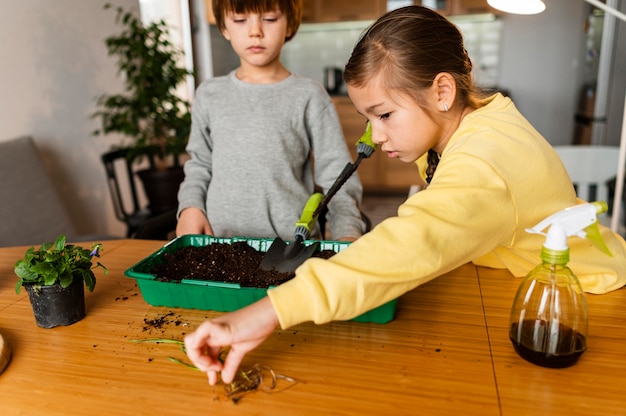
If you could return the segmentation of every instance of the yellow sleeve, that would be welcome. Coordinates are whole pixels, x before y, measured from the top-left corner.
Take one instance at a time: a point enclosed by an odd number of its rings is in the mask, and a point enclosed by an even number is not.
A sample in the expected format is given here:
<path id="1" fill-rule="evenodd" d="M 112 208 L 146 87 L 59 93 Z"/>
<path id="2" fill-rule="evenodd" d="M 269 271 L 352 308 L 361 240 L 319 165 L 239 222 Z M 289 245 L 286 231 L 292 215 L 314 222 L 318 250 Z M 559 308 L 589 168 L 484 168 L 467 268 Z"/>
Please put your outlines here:
<path id="1" fill-rule="evenodd" d="M 399 209 L 399 215 L 386 220 L 329 260 L 310 259 L 297 269 L 295 278 L 267 292 L 277 313 L 282 328 L 286 328 L 308 320 L 318 323 L 350 319 L 389 301 L 418 286 L 512 240 L 516 222 L 516 216 L 506 184 L 486 162 L 468 155 L 450 155 L 447 161 L 455 169 L 438 168 L 437 178 L 429 188 L 412 196 Z"/>

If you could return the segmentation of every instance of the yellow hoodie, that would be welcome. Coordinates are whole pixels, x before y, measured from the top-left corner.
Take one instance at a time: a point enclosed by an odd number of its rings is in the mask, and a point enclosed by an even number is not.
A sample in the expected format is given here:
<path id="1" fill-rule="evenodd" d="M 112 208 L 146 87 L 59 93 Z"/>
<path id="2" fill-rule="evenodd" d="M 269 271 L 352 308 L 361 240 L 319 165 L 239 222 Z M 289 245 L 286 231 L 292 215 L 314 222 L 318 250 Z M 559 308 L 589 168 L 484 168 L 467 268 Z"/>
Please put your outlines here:
<path id="1" fill-rule="evenodd" d="M 498 94 L 486 99 L 485 105 L 466 116 L 444 150 L 435 174 L 428 188 L 415 194 L 399 207 L 398 216 L 387 219 L 329 260 L 310 259 L 297 269 L 295 279 L 267 291 L 283 329 L 307 321 L 319 323 L 353 318 L 470 261 L 482 266 L 509 269 L 514 276 L 522 277 L 540 263 L 540 253 L 545 237 L 524 232 L 553 213 L 578 203 L 569 177 L 558 156 L 549 144 L 518 111 L 511 100 Z M 626 242 L 606 227 L 601 227 L 603 237 L 614 256 L 610 257 L 597 250 L 587 241 L 576 237 L 568 239 L 570 250 L 570 267 L 580 280 L 585 292 L 604 293 L 626 285 Z M 423 173 L 423 158 L 417 163 Z"/>

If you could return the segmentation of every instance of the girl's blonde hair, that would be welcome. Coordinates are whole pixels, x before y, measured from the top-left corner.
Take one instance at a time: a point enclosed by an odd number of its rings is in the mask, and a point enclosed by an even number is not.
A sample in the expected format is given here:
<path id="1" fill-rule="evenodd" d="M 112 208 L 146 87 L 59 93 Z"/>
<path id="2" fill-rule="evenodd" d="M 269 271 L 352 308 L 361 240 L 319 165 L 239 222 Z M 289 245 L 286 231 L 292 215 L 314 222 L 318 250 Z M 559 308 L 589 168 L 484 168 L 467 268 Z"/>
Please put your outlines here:
<path id="1" fill-rule="evenodd" d="M 423 101 L 420 96 L 421 91 L 431 86 L 438 73 L 447 72 L 454 77 L 457 87 L 456 105 L 467 106 L 474 108 L 479 107 L 480 94 L 475 86 L 472 75 L 472 63 L 465 49 L 461 33 L 456 26 L 439 14 L 427 8 L 418 6 L 409 6 L 389 12 L 378 19 L 361 37 L 354 49 L 344 71 L 344 79 L 347 84 L 361 87 L 378 75 L 382 88 L 399 91 L 411 97 L 420 105 Z"/>
<path id="2" fill-rule="evenodd" d="M 302 14 L 302 0 L 213 0 L 212 5 L 213 12 L 215 16 L 217 28 L 222 32 L 225 30 L 225 22 L 224 18 L 227 13 L 264 13 L 278 10 L 286 16 L 287 22 L 288 35 L 284 41 L 290 41 L 295 35 L 301 22 Z"/>

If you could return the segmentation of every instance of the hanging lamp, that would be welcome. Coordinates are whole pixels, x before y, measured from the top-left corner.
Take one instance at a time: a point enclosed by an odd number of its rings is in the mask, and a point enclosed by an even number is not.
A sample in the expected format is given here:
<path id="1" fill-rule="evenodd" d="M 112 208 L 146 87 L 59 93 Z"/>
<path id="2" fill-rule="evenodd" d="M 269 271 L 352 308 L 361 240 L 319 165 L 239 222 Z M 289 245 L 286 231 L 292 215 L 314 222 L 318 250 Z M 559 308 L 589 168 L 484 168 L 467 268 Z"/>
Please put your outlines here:
<path id="1" fill-rule="evenodd" d="M 488 5 L 495 9 L 508 13 L 528 15 L 537 14 L 542 12 L 546 9 L 545 3 L 541 0 L 487 0 Z"/>

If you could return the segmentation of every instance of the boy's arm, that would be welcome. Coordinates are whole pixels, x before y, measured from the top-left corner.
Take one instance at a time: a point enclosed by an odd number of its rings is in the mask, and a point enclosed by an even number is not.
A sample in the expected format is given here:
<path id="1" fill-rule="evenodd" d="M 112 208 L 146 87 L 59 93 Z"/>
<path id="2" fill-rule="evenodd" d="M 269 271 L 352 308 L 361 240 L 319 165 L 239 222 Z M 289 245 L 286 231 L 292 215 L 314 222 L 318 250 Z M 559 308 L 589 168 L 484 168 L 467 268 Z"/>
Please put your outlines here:
<path id="1" fill-rule="evenodd" d="M 178 198 L 179 205 L 177 215 L 178 219 L 186 208 L 197 208 L 203 211 L 206 218 L 206 197 L 208 189 L 212 176 L 212 141 L 210 133 L 208 111 L 204 103 L 210 97 L 205 97 L 199 87 L 197 95 L 192 108 L 192 119 L 191 130 L 188 144 L 186 150 L 190 158 L 184 165 L 185 179 L 181 184 L 179 189 Z"/>

